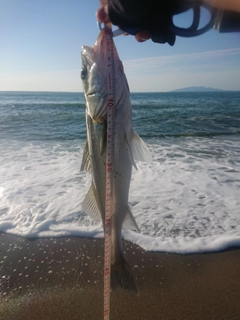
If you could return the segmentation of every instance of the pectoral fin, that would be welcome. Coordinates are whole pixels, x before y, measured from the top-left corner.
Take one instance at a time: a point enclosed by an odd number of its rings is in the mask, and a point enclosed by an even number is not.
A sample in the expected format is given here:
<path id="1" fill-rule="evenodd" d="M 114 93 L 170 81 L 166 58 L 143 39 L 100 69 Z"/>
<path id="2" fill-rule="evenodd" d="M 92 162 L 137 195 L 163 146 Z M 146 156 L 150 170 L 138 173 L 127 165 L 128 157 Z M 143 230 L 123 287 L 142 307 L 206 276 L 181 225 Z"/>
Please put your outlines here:
<path id="1" fill-rule="evenodd" d="M 101 155 L 103 155 L 107 148 L 107 121 L 104 121 L 103 126 L 101 138 L 100 143 L 100 149 Z"/>

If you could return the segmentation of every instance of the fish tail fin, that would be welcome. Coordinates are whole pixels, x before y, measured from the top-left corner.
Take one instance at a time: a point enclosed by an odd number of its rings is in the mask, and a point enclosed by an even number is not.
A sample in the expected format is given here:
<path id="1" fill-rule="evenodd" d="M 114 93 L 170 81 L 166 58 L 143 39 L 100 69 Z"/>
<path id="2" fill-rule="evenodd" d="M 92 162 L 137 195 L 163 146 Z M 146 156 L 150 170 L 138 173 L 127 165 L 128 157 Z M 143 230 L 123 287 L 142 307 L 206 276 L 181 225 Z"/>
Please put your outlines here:
<path id="1" fill-rule="evenodd" d="M 111 289 L 113 290 L 119 287 L 131 294 L 138 294 L 138 290 L 131 270 L 126 260 L 124 258 L 119 261 L 111 265 Z"/>

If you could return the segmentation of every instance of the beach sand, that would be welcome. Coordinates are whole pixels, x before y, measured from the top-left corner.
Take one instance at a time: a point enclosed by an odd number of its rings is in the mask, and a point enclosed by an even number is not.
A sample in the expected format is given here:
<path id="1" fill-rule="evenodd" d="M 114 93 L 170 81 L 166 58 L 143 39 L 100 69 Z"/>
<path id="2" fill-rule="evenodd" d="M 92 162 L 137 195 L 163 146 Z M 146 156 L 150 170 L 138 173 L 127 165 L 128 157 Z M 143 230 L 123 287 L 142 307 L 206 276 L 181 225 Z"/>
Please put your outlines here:
<path id="1" fill-rule="evenodd" d="M 56 238 L 31 240 L 4 234 L 0 234 L 0 320 L 85 320 L 103 319 L 103 239 L 67 238 Z M 240 319 L 240 249 L 229 250 L 218 253 L 183 255 L 154 252 L 146 252 L 140 247 L 124 241 L 124 248 L 128 262 L 132 268 L 139 291 L 139 296 L 132 296 L 120 290 L 111 293 L 111 320 L 127 319 L 136 320 L 158 319 L 165 320 L 213 320 L 227 320 Z"/>

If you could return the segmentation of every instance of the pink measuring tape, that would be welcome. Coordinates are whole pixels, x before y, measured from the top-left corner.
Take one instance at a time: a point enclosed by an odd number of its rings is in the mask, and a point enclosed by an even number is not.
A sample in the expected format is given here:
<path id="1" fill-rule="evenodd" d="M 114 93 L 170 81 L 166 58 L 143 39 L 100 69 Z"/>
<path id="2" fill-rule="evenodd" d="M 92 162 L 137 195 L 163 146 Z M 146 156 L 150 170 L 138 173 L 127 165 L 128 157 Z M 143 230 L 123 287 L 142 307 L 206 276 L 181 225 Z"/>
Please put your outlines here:
<path id="1" fill-rule="evenodd" d="M 104 234 L 105 238 L 104 245 L 104 320 L 110 320 L 110 296 L 111 264 L 111 249 L 112 245 L 111 234 L 112 223 L 113 201 L 113 184 L 114 162 L 114 141 L 115 119 L 115 98 L 114 76 L 115 68 L 114 64 L 113 41 L 113 37 L 112 30 L 106 26 L 103 30 L 104 30 L 104 41 L 106 41 L 107 53 L 107 73 L 108 85 L 107 116 L 107 141 L 106 164 L 106 191 L 105 214 L 105 223 Z"/>

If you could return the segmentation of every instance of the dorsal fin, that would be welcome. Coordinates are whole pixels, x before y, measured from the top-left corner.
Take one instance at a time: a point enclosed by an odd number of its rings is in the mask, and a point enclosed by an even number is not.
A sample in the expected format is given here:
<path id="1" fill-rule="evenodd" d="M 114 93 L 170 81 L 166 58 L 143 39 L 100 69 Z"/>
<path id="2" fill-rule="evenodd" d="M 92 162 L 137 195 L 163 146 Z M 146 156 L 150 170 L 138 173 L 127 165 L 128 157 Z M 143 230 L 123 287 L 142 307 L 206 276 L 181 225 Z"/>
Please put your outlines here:
<path id="1" fill-rule="evenodd" d="M 96 221 L 100 221 L 101 219 L 101 214 L 98 203 L 97 202 L 96 194 L 94 185 L 92 184 L 82 204 L 82 208 L 92 219 Z"/>
<path id="2" fill-rule="evenodd" d="M 147 162 L 151 162 L 152 160 L 152 156 L 147 146 L 141 138 L 133 131 L 132 131 L 131 135 L 126 135 L 125 137 L 127 145 L 129 152 L 129 157 L 131 162 L 133 166 L 137 169 L 137 167 L 135 161 L 135 160 L 140 161 Z"/>

